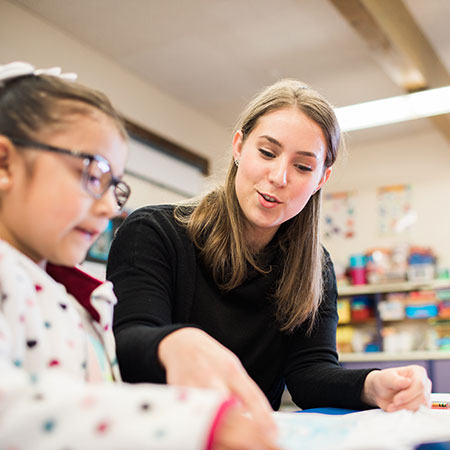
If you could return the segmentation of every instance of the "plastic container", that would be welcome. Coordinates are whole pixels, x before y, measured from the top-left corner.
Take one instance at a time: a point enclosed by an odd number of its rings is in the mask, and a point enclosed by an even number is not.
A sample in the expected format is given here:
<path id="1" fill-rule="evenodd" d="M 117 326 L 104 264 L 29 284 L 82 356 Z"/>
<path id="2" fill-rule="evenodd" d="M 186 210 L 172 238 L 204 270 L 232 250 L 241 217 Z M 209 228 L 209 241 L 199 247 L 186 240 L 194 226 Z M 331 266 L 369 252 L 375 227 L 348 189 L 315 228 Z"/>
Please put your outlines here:
<path id="1" fill-rule="evenodd" d="M 338 323 L 341 324 L 349 323 L 351 320 L 351 308 L 350 301 L 347 297 L 346 299 L 338 299 L 337 302 L 338 316 L 339 318 Z"/>
<path id="2" fill-rule="evenodd" d="M 350 256 L 350 268 L 358 268 L 365 267 L 366 263 L 366 259 L 365 255 L 361 254 L 355 254 Z"/>
<path id="3" fill-rule="evenodd" d="M 367 280 L 366 277 L 366 271 L 364 267 L 359 268 L 358 267 L 354 268 L 350 268 L 350 276 L 352 285 L 361 285 L 366 284 Z"/>
<path id="4" fill-rule="evenodd" d="M 434 303 L 429 305 L 406 305 L 405 310 L 406 317 L 411 318 L 427 318 L 436 317 L 438 314 L 438 307 Z"/>
<path id="5" fill-rule="evenodd" d="M 422 264 L 411 264 L 408 266 L 407 273 L 408 280 L 414 282 L 427 282 L 433 279 L 435 274 L 435 268 L 433 264 L 429 263 Z"/>
<path id="6" fill-rule="evenodd" d="M 366 284 L 367 280 L 366 275 L 366 269 L 365 267 L 366 263 L 366 259 L 365 255 L 361 254 L 355 254 L 350 256 L 350 266 L 349 271 L 351 283 L 354 285 L 359 285 Z"/>
<path id="7" fill-rule="evenodd" d="M 372 316 L 372 311 L 371 304 L 370 300 L 368 296 L 358 296 L 353 298 L 352 302 L 351 311 L 351 316 L 353 321 L 365 321 Z"/>
<path id="8" fill-rule="evenodd" d="M 404 302 L 397 300 L 390 301 L 380 301 L 378 305 L 378 309 L 380 314 L 380 318 L 385 321 L 394 320 L 400 320 L 404 319 L 405 315 L 405 309 Z"/>

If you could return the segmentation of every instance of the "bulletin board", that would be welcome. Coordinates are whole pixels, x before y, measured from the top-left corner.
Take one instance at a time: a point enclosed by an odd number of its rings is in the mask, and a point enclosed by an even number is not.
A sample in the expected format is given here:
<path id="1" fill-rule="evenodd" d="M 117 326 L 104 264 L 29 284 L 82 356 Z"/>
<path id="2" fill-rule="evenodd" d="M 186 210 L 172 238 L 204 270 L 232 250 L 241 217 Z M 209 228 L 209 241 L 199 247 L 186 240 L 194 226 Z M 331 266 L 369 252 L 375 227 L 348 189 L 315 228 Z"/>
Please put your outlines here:
<path id="1" fill-rule="evenodd" d="M 323 227 L 324 237 L 328 239 L 337 239 L 335 238 L 350 239 L 355 237 L 355 211 L 354 192 L 338 192 L 325 194 L 323 205 L 323 214 L 324 222 Z"/>
<path id="2" fill-rule="evenodd" d="M 417 215 L 412 206 L 412 189 L 410 185 L 392 185 L 378 188 L 377 194 L 378 214 L 378 233 L 381 235 L 396 235 L 408 233 L 416 221 Z"/>

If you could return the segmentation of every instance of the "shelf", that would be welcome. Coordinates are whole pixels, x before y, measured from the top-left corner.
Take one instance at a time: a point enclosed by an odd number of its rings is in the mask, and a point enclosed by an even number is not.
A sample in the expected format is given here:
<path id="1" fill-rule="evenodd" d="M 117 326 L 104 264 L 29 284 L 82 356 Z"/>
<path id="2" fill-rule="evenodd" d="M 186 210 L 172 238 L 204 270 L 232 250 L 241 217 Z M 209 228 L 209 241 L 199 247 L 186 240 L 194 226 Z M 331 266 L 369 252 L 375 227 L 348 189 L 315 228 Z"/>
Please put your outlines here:
<path id="1" fill-rule="evenodd" d="M 398 352 L 376 352 L 354 353 L 339 353 L 339 362 L 360 362 L 383 361 L 401 361 L 432 360 L 450 360 L 450 351 L 427 351 Z"/>
<path id="2" fill-rule="evenodd" d="M 354 321 L 352 320 L 348 322 L 340 322 L 338 323 L 338 327 L 343 326 L 361 326 L 365 325 L 372 326 L 376 324 L 376 318 L 374 317 L 367 318 L 369 319 L 358 321 Z"/>
<path id="3" fill-rule="evenodd" d="M 382 293 L 401 292 L 405 292 L 417 290 L 428 290 L 442 288 L 450 288 L 450 280 L 446 279 L 445 280 L 438 279 L 427 282 L 411 282 L 407 281 L 403 282 L 378 284 L 355 285 L 349 286 L 338 286 L 338 296 L 343 297 L 359 295 L 365 295 Z"/>
<path id="4" fill-rule="evenodd" d="M 438 316 L 434 317 L 418 317 L 416 318 L 406 317 L 399 319 L 385 319 L 379 318 L 383 326 L 389 326 L 389 324 L 408 323 L 428 323 L 431 321 L 445 321 L 450 319 L 444 318 Z M 363 321 L 350 321 L 345 323 L 340 321 L 337 326 L 356 326 L 368 324 L 366 325 L 372 325 L 376 324 L 376 318 L 372 317 L 368 319 Z"/>

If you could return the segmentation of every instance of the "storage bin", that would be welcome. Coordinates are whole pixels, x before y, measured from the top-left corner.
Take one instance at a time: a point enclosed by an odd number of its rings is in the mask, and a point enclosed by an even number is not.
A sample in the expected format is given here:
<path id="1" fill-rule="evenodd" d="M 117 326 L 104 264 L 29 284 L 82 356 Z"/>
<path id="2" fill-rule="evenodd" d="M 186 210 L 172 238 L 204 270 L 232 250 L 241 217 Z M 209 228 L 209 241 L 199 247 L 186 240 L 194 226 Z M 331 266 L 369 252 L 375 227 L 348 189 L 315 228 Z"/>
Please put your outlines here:
<path id="1" fill-rule="evenodd" d="M 434 264 L 426 263 L 424 264 L 411 264 L 408 266 L 407 273 L 408 280 L 414 282 L 426 282 L 430 281 L 434 278 L 435 270 Z"/>
<path id="2" fill-rule="evenodd" d="M 434 303 L 429 305 L 406 305 L 405 310 L 406 317 L 411 318 L 427 318 L 436 317 L 438 314 L 438 307 Z"/>

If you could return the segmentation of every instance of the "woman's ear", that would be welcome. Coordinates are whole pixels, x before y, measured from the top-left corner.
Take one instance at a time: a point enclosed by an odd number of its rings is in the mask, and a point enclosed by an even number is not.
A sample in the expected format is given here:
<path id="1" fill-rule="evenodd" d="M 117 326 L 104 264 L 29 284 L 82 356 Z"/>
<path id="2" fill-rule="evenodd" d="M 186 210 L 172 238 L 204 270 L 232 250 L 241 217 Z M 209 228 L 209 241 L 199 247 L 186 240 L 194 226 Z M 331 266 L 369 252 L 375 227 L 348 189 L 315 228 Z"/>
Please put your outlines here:
<path id="1" fill-rule="evenodd" d="M 330 176 L 332 171 L 332 167 L 328 167 L 325 171 L 314 192 L 315 193 L 323 187 L 323 186 L 328 180 Z"/>
<path id="2" fill-rule="evenodd" d="M 233 138 L 232 145 L 232 149 L 233 157 L 235 161 L 239 161 L 241 154 L 242 150 L 243 138 L 243 134 L 241 130 L 240 130 L 235 133 L 235 134 Z"/>
<path id="3" fill-rule="evenodd" d="M 0 191 L 6 190 L 11 186 L 12 176 L 11 166 L 15 155 L 15 150 L 14 146 L 11 142 L 6 136 L 0 135 Z"/>

